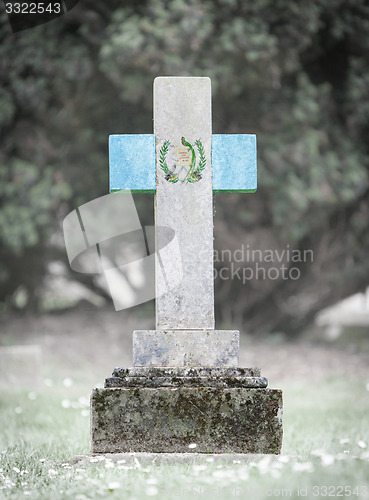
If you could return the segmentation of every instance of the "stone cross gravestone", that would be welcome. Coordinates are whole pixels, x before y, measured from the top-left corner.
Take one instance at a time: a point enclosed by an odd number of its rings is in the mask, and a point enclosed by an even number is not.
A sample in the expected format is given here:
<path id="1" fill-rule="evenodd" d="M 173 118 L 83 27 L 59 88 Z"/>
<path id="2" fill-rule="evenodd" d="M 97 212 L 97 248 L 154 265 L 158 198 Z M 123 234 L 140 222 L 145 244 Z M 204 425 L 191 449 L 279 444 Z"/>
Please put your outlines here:
<path id="1" fill-rule="evenodd" d="M 215 330 L 213 278 L 213 191 L 255 192 L 256 188 L 256 137 L 252 135 L 211 135 L 211 84 L 209 78 L 187 77 L 159 77 L 154 80 L 154 135 L 110 135 L 110 191 L 155 192 L 155 226 L 173 228 L 179 242 L 181 261 L 166 255 L 163 269 L 159 254 L 166 251 L 160 230 L 156 235 L 156 270 L 156 330 L 138 331 L 133 332 L 133 368 L 116 368 L 103 389 L 95 389 L 91 397 L 92 427 L 92 451 L 97 452 L 187 452 L 191 450 L 199 452 L 279 453 L 282 441 L 282 393 L 278 390 L 267 389 L 267 380 L 260 376 L 260 369 L 238 367 L 239 331 Z M 187 448 L 194 443 L 196 448 Z"/>

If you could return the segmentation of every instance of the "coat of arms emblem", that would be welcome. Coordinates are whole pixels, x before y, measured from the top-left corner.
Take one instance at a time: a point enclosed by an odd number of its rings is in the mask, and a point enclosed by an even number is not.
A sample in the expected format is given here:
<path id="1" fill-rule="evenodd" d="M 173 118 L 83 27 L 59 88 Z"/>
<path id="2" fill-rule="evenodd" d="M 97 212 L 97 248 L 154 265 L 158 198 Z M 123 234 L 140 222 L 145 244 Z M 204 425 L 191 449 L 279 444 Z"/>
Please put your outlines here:
<path id="1" fill-rule="evenodd" d="M 173 147 L 169 140 L 165 140 L 160 150 L 159 157 L 159 164 L 165 175 L 165 179 L 171 183 L 177 183 L 178 181 L 182 183 L 195 183 L 202 179 L 202 172 L 206 165 L 206 156 L 204 147 L 202 143 L 199 139 L 195 141 L 198 157 L 196 155 L 195 148 L 183 136 L 181 139 L 181 145 Z M 172 158 L 167 158 L 170 146 L 173 150 Z"/>

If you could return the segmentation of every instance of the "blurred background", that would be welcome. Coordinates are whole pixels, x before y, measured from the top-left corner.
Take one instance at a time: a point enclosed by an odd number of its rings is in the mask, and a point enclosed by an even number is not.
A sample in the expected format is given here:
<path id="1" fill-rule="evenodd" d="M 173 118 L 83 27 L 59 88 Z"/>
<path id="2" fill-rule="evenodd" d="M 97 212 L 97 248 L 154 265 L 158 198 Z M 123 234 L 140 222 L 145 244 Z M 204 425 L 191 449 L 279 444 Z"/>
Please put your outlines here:
<path id="1" fill-rule="evenodd" d="M 209 76 L 212 80 L 213 106 L 213 133 L 256 133 L 258 138 L 258 191 L 254 194 L 215 194 L 215 265 L 218 270 L 232 262 L 240 268 L 249 268 L 248 279 L 215 279 L 217 328 L 235 328 L 250 336 L 272 335 L 273 340 L 293 339 L 307 332 L 316 339 L 334 340 L 347 334 L 366 339 L 369 332 L 369 299 L 365 292 L 369 282 L 369 9 L 365 0 L 310 0 L 302 2 L 263 0 L 248 2 L 237 0 L 139 0 L 94 2 L 81 0 L 71 12 L 49 23 L 13 35 L 4 10 L 0 16 L 0 137 L 0 345 L 32 343 L 32 336 L 44 332 L 44 343 L 52 352 L 57 333 L 66 340 L 69 355 L 73 357 L 73 339 L 79 333 L 89 334 L 88 356 L 92 356 L 94 336 L 104 342 L 140 327 L 154 328 L 154 301 L 117 313 L 106 290 L 94 275 L 76 273 L 69 269 L 61 227 L 64 217 L 78 206 L 108 193 L 108 135 L 114 133 L 152 133 L 152 84 L 156 75 Z M 134 195 L 143 225 L 153 224 L 153 195 Z M 280 270 L 281 265 L 298 270 L 287 280 Z M 256 273 L 257 264 L 265 269 L 266 275 Z M 271 266 L 280 271 L 267 274 Z"/>

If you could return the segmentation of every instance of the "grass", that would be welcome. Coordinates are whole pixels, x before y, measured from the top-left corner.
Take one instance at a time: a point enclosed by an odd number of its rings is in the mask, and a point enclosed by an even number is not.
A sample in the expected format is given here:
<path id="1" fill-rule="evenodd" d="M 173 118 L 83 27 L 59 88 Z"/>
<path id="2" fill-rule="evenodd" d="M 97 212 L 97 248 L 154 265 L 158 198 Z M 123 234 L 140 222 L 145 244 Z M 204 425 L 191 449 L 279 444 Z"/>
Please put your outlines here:
<path id="1" fill-rule="evenodd" d="M 71 465 L 70 460 L 73 455 L 89 453 L 88 394 L 91 388 L 84 386 L 58 387 L 46 387 L 37 391 L 2 390 L 0 394 L 0 498 L 63 499 L 137 499 L 153 497 L 162 499 L 183 498 L 213 499 L 286 497 L 290 498 L 339 497 L 369 499 L 369 394 L 364 380 L 342 378 L 328 379 L 316 385 L 296 382 L 284 386 L 284 443 L 281 457 L 276 460 L 265 457 L 247 464 L 237 463 L 221 465 L 210 458 L 198 465 L 144 465 L 137 461 L 132 465 L 105 460 Z"/>

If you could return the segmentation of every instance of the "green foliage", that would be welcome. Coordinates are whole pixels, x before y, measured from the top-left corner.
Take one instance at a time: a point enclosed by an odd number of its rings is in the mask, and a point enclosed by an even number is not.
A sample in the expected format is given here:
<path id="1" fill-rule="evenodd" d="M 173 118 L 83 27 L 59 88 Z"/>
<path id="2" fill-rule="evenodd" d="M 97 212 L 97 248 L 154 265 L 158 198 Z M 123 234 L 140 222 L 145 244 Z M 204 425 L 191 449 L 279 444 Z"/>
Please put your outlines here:
<path id="1" fill-rule="evenodd" d="M 100 53 L 100 67 L 117 87 L 123 100 L 129 98 L 148 108 L 151 104 L 151 79 L 142 75 L 209 75 L 212 79 L 214 100 L 214 128 L 216 132 L 258 132 L 261 195 L 270 209 L 271 226 L 280 239 L 296 246 L 318 224 L 327 224 L 332 213 L 355 200 L 368 182 L 368 146 L 362 141 L 368 122 L 368 56 L 366 46 L 367 34 L 360 41 L 354 31 L 365 32 L 367 9 L 363 3 L 353 7 L 347 2 L 312 2 L 301 4 L 286 1 L 240 2 L 235 1 L 199 2 L 154 0 L 144 9 L 120 8 L 114 14 Z M 233 216 L 243 224 L 241 204 Z M 354 44 L 357 50 L 349 52 Z"/>
<path id="2" fill-rule="evenodd" d="M 206 159 L 205 150 L 203 145 L 200 140 L 196 140 L 195 143 L 197 147 L 199 155 L 199 163 L 195 171 L 199 176 L 204 169 L 206 164 Z"/>
<path id="3" fill-rule="evenodd" d="M 34 165 L 18 159 L 13 159 L 7 170 L 3 167 L 0 171 L 0 195 L 3 205 L 0 215 L 0 243 L 16 253 L 20 254 L 29 247 L 37 245 L 51 235 L 50 231 L 54 226 L 54 221 L 58 208 L 62 202 L 69 199 L 71 195 L 71 189 L 69 185 L 57 176 L 51 167 L 41 170 Z"/>
<path id="4" fill-rule="evenodd" d="M 165 140 L 160 150 L 159 161 L 161 168 L 166 175 L 170 174 L 169 168 L 166 161 L 166 155 L 167 155 L 170 143 L 170 141 L 169 140 Z"/>
<path id="5" fill-rule="evenodd" d="M 218 197 L 217 213 L 223 228 L 246 237 L 251 228 L 263 228 L 276 238 L 276 244 L 311 245 L 325 234 L 337 234 L 333 222 L 340 219 L 347 245 L 341 255 L 358 255 L 350 273 L 369 277 L 368 266 L 355 267 L 368 248 L 365 190 L 369 188 L 369 150 L 367 138 L 369 133 L 369 58 L 368 54 L 369 8 L 364 0 L 314 0 L 307 2 L 263 0 L 244 2 L 237 0 L 163 0 L 118 2 L 111 0 L 106 8 L 88 1 L 57 21 L 13 35 L 9 31 L 4 13 L 0 19 L 0 123 L 2 138 L 0 161 L 3 166 L 1 194 L 3 202 L 0 218 L 4 263 L 15 248 L 19 253 L 40 243 L 46 246 L 48 236 L 60 223 L 60 218 L 70 209 L 107 192 L 107 136 L 111 133 L 151 133 L 152 107 L 152 80 L 159 75 L 204 75 L 212 77 L 214 133 L 257 133 L 258 139 L 259 191 L 254 196 Z M 234 282 L 223 307 L 236 308 L 236 297 L 240 296 L 238 285 Z M 25 180 L 19 191 L 14 184 L 14 173 L 18 168 Z M 0 290 L 3 283 L 2 299 L 7 295 L 7 283 L 0 272 Z M 270 293 L 269 289 L 259 293 L 261 302 Z M 32 177 L 31 188 L 27 191 L 27 176 Z"/>

